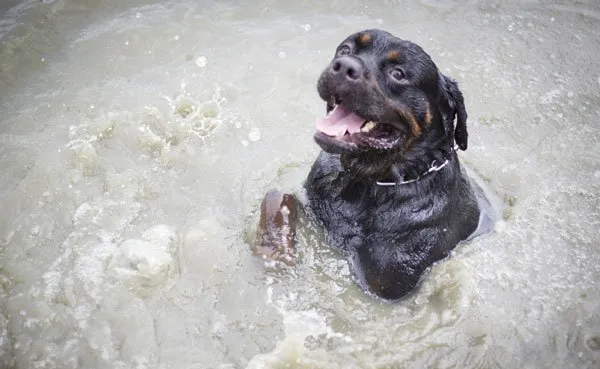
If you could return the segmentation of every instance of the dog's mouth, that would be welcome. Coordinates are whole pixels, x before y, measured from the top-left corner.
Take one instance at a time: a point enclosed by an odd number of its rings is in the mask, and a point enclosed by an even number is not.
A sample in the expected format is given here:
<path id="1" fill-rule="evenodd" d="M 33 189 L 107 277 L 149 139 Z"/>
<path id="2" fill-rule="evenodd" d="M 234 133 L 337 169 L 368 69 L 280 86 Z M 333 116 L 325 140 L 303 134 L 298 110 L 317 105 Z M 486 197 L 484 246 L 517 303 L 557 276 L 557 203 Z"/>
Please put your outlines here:
<path id="1" fill-rule="evenodd" d="M 316 119 L 316 126 L 317 132 L 315 136 L 316 141 L 327 151 L 335 151 L 339 152 L 347 150 L 353 151 L 356 150 L 374 149 L 387 150 L 394 148 L 402 138 L 402 131 L 393 125 L 369 119 L 362 116 L 358 113 L 353 111 L 340 100 L 333 100 L 336 102 L 327 102 L 328 115 L 324 118 L 320 117 Z"/>

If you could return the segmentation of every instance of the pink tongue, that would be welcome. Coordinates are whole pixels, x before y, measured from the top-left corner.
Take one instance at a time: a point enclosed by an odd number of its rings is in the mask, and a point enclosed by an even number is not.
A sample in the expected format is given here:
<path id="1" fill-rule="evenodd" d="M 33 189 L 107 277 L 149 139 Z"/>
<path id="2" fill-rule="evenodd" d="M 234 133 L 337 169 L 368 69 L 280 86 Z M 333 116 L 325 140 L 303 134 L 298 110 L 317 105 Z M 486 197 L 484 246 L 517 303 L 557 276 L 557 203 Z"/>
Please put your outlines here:
<path id="1" fill-rule="evenodd" d="M 316 126 L 317 130 L 329 136 L 336 136 L 345 134 L 347 132 L 351 134 L 354 133 L 359 132 L 361 127 L 365 121 L 365 119 L 350 111 L 342 105 L 338 105 L 327 117 L 323 118 L 319 117 L 316 121 Z"/>

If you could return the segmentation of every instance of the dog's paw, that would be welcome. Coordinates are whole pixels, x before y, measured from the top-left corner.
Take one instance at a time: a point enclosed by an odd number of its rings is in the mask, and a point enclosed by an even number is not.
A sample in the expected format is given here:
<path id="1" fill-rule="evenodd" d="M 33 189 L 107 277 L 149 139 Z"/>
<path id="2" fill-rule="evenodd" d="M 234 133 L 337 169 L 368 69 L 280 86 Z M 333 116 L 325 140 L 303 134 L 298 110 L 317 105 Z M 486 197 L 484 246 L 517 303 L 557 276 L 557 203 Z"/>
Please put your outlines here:
<path id="1" fill-rule="evenodd" d="M 273 264 L 282 263 L 288 266 L 292 266 L 297 263 L 296 244 L 296 230 L 298 219 L 297 200 L 293 195 L 284 193 L 278 190 L 271 190 L 265 196 L 261 204 L 261 210 L 257 233 L 256 241 L 252 246 L 254 253 L 262 257 L 267 266 Z"/>

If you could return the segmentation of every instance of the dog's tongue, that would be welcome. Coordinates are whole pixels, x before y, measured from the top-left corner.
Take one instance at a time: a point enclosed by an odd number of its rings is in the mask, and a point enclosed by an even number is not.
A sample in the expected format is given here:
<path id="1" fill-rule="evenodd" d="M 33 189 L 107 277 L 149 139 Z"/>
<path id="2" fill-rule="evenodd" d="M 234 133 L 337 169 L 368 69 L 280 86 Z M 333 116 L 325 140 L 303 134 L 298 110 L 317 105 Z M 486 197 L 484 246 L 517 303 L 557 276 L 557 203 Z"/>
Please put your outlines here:
<path id="1" fill-rule="evenodd" d="M 316 126 L 317 130 L 329 136 L 336 136 L 345 134 L 347 132 L 351 134 L 354 133 L 359 132 L 361 127 L 365 121 L 365 119 L 359 116 L 343 106 L 344 105 L 337 105 L 336 107 L 327 117 L 323 118 L 319 117 L 316 121 Z"/>

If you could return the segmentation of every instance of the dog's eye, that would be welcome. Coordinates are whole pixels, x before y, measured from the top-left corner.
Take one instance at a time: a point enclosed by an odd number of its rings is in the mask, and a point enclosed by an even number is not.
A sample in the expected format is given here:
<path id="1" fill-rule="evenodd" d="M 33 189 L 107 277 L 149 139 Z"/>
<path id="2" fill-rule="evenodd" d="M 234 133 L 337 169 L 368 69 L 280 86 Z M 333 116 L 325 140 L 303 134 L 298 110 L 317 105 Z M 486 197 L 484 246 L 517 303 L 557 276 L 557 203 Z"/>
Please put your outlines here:
<path id="1" fill-rule="evenodd" d="M 403 80 L 405 77 L 404 71 L 402 69 L 398 68 L 395 68 L 390 71 L 390 75 L 395 79 L 399 81 Z"/>
<path id="2" fill-rule="evenodd" d="M 338 55 L 347 55 L 351 53 L 351 50 L 349 46 L 347 45 L 342 45 L 338 50 Z"/>

